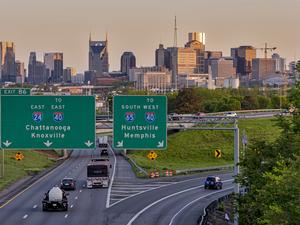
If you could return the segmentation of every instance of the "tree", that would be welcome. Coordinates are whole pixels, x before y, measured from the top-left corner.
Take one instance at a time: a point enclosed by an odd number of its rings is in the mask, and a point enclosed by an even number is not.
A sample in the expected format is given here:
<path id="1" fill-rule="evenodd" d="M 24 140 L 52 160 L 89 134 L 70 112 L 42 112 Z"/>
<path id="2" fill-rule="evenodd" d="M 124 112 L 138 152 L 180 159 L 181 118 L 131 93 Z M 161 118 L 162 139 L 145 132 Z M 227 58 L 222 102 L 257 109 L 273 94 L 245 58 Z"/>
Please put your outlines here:
<path id="1" fill-rule="evenodd" d="M 175 102 L 176 107 L 175 112 L 180 113 L 195 113 L 201 110 L 201 99 L 198 94 L 197 90 L 193 88 L 185 88 L 187 89 L 180 90 L 176 99 L 176 104 Z"/>

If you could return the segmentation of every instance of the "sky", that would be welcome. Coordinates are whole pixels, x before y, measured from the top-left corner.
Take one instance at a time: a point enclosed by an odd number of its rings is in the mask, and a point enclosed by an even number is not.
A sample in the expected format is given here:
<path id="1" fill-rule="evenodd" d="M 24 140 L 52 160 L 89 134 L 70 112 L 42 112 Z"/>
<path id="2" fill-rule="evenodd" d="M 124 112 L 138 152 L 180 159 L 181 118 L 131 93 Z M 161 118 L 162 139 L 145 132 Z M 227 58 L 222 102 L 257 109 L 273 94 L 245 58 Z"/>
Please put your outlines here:
<path id="1" fill-rule="evenodd" d="M 167 47 L 173 46 L 174 32 L 174 18 L 176 14 L 178 27 L 177 42 L 179 47 L 184 45 L 187 41 L 189 31 L 206 32 L 206 50 L 222 50 L 224 56 L 230 56 L 230 47 L 237 47 L 241 45 L 251 45 L 258 48 L 263 46 L 266 41 L 270 47 L 277 47 L 276 52 L 286 58 L 288 62 L 300 58 L 300 16 L 299 12 L 300 0 L 0 0 L 0 41 L 13 41 L 16 46 L 16 59 L 23 61 L 27 67 L 30 51 L 37 51 L 38 59 L 42 61 L 44 52 L 64 52 L 64 67 L 75 67 L 79 73 L 88 69 L 88 38 L 91 31 L 93 40 L 105 40 L 105 33 L 108 32 L 108 42 L 110 70 L 120 70 L 120 57 L 124 51 L 131 51 L 135 54 L 137 61 L 137 66 L 151 66 L 155 64 L 155 50 L 161 42 Z M 262 57 L 262 52 L 258 50 L 258 55 Z"/>

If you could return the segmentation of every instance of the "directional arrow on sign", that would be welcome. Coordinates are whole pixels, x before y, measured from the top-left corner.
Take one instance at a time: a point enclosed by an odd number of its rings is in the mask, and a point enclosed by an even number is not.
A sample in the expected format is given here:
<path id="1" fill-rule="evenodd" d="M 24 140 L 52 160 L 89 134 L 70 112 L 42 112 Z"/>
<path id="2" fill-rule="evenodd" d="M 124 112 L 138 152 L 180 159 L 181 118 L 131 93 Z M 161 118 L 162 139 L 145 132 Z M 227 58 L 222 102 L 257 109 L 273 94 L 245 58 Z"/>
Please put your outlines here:
<path id="1" fill-rule="evenodd" d="M 164 142 L 163 139 L 160 143 L 159 141 L 157 147 L 160 148 L 164 147 Z"/>
<path id="2" fill-rule="evenodd" d="M 118 141 L 117 144 L 116 148 L 117 147 L 123 147 L 123 139 L 122 141 Z"/>
<path id="3" fill-rule="evenodd" d="M 51 143 L 48 139 L 46 143 L 45 141 L 44 144 L 48 147 L 50 147 L 52 145 L 52 141 Z"/>
<path id="4" fill-rule="evenodd" d="M 89 141 L 91 140 L 89 140 L 86 142 L 84 143 L 89 147 L 94 143 Z"/>
<path id="5" fill-rule="evenodd" d="M 12 144 L 12 142 L 9 142 L 7 139 L 5 143 L 4 141 L 3 143 L 6 147 L 10 147 L 8 146 Z"/>
<path id="6" fill-rule="evenodd" d="M 217 149 L 215 151 L 215 156 L 216 158 L 220 158 L 221 156 L 221 150 Z"/>

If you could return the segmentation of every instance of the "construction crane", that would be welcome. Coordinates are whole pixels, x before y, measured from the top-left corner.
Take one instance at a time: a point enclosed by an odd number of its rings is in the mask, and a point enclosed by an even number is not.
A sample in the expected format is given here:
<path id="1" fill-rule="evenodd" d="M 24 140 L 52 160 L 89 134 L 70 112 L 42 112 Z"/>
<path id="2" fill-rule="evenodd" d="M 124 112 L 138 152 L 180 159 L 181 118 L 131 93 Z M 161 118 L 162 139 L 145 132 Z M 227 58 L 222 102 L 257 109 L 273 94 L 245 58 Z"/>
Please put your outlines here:
<path id="1" fill-rule="evenodd" d="M 273 51 L 277 49 L 277 47 L 269 47 L 268 48 L 267 43 L 265 43 L 265 47 L 263 48 L 255 48 L 255 49 L 264 51 L 264 57 L 266 60 L 267 56 L 267 52 L 269 51 Z"/>

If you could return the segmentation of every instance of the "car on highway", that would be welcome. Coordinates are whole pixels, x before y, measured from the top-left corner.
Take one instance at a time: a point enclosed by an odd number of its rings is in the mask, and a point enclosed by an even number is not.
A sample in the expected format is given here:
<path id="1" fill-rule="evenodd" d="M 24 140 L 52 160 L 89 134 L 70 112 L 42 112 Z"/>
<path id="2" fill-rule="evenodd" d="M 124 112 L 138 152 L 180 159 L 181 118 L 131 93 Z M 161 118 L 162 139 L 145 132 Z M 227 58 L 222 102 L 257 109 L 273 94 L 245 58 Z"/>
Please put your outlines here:
<path id="1" fill-rule="evenodd" d="M 68 202 L 67 195 L 68 195 L 65 191 L 60 188 L 56 186 L 54 187 L 52 187 L 49 191 L 45 193 L 45 196 L 43 200 L 42 201 L 42 210 L 45 211 L 54 210 L 58 210 L 67 211 L 68 209 Z"/>
<path id="2" fill-rule="evenodd" d="M 178 121 L 182 119 L 182 118 L 179 114 L 175 113 L 170 113 L 168 116 L 168 121 Z"/>
<path id="3" fill-rule="evenodd" d="M 72 178 L 65 178 L 63 179 L 62 180 L 60 186 L 61 189 L 66 190 L 76 190 L 76 180 L 75 180 Z"/>
<path id="4" fill-rule="evenodd" d="M 220 178 L 221 177 L 213 176 L 208 176 L 205 181 L 204 186 L 205 189 L 222 189 L 223 184 Z"/>
<path id="5" fill-rule="evenodd" d="M 200 118 L 205 116 L 207 115 L 203 112 L 198 112 L 194 114 L 193 118 L 198 119 L 196 118 Z"/>
<path id="6" fill-rule="evenodd" d="M 237 113 L 235 112 L 227 112 L 223 114 L 225 115 L 223 116 L 230 117 L 237 117 Z"/>
<path id="7" fill-rule="evenodd" d="M 108 157 L 109 155 L 108 154 L 108 150 L 106 149 L 102 149 L 100 155 L 102 157 Z"/>

